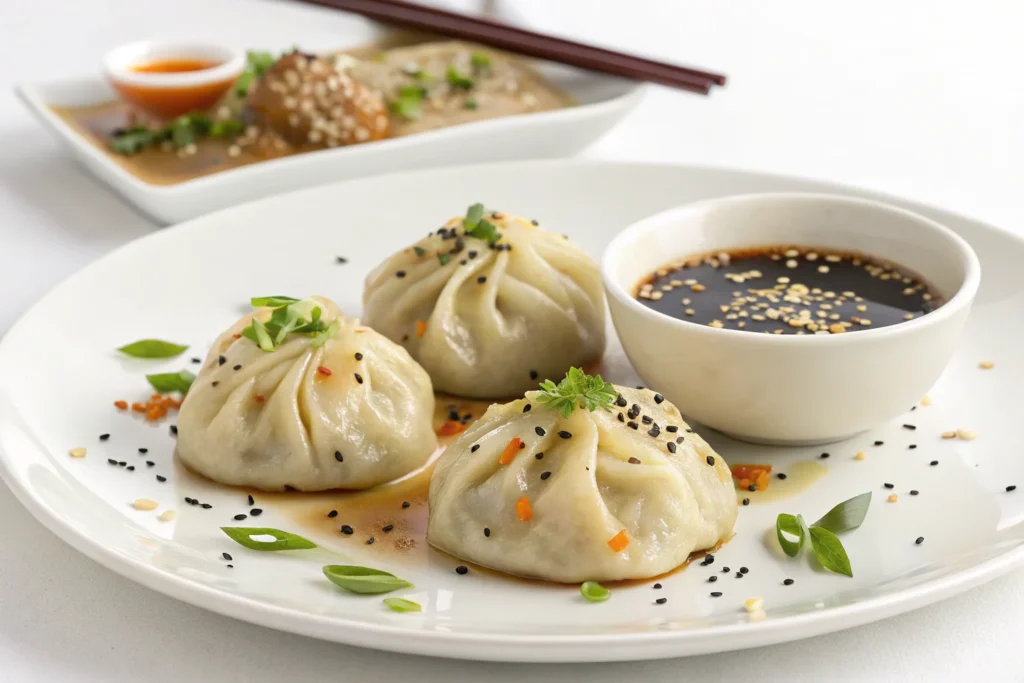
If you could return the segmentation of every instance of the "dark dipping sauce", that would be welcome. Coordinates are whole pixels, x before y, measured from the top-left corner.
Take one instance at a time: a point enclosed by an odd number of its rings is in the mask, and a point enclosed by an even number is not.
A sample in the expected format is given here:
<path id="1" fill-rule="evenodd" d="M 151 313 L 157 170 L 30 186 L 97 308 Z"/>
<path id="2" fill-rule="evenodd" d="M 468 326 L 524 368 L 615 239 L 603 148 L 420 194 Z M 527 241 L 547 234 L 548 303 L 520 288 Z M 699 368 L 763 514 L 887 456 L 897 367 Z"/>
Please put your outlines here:
<path id="1" fill-rule="evenodd" d="M 925 315 L 939 307 L 944 302 L 920 277 L 895 264 L 861 254 L 825 249 L 789 246 L 771 246 L 692 256 L 662 267 L 639 283 L 634 297 L 645 306 L 671 317 L 713 327 L 774 334 L 837 334 L 890 326 Z"/>

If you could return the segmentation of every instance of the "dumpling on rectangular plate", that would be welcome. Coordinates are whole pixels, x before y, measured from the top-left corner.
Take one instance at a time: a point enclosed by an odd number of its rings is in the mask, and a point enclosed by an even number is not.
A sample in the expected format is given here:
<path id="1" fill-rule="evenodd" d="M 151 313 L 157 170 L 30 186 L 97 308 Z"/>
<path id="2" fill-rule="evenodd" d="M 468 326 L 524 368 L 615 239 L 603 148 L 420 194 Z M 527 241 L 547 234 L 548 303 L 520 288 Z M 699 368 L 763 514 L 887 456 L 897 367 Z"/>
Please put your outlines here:
<path id="1" fill-rule="evenodd" d="M 690 431 L 676 407 L 651 390 L 614 386 L 574 368 L 559 386 L 548 382 L 515 402 L 496 404 L 442 453 L 431 478 L 427 540 L 437 548 L 471 562 L 511 574 L 559 582 L 575 582 L 647 578 L 668 572 L 686 562 L 692 552 L 711 549 L 731 536 L 737 515 L 737 501 L 729 466 L 699 435 Z"/>

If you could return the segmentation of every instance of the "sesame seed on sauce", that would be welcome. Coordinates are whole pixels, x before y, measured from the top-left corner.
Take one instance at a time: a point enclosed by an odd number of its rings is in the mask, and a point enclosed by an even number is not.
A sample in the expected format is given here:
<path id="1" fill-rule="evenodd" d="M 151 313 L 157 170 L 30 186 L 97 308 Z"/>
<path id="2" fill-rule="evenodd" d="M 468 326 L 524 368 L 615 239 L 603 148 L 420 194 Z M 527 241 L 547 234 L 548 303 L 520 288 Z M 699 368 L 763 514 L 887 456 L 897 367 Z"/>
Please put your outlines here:
<path id="1" fill-rule="evenodd" d="M 661 605 L 667 603 L 667 598 L 659 598 L 655 600 L 655 604 Z"/>
<path id="2" fill-rule="evenodd" d="M 535 433 L 539 436 L 545 436 L 546 434 L 545 430 L 541 427 L 536 425 L 535 429 Z"/>
<path id="3" fill-rule="evenodd" d="M 531 380 L 535 380 L 537 379 L 539 375 L 537 371 L 532 369 L 529 372 L 529 376 Z"/>
<path id="4" fill-rule="evenodd" d="M 218 386 L 220 382 L 218 380 L 214 380 L 211 384 L 211 386 L 216 387 Z"/>
<path id="5" fill-rule="evenodd" d="M 363 384 L 363 379 L 361 375 L 357 373 L 354 373 L 354 377 L 357 383 L 359 384 Z"/>
<path id="6" fill-rule="evenodd" d="M 543 452 L 539 452 L 535 454 L 535 459 L 538 460 L 542 460 L 544 456 L 544 454 Z"/>
<path id="7" fill-rule="evenodd" d="M 102 441 L 106 441 L 110 438 L 110 434 L 109 433 L 99 434 L 99 440 Z"/>
<path id="8" fill-rule="evenodd" d="M 346 524 L 341 526 L 340 529 L 341 533 L 347 535 L 351 535 L 355 532 L 352 526 Z"/>
<path id="9" fill-rule="evenodd" d="M 666 431 L 672 433 L 676 433 L 678 430 L 678 426 L 674 425 L 669 425 L 665 427 Z"/>
<path id="10" fill-rule="evenodd" d="M 491 532 L 490 528 L 486 527 L 483 530 L 483 532 L 485 537 L 490 537 L 491 533 Z"/>
<path id="11" fill-rule="evenodd" d="M 783 585 L 788 586 L 793 585 L 794 581 L 793 579 L 789 578 L 788 578 L 783 581 Z"/>
<path id="12" fill-rule="evenodd" d="M 525 413 L 529 412 L 532 408 L 532 404 L 527 403 L 523 408 L 522 412 Z"/>
<path id="13" fill-rule="evenodd" d="M 327 517 L 330 518 L 336 518 L 338 514 L 338 510 L 332 510 L 328 512 Z"/>
<path id="14" fill-rule="evenodd" d="M 261 508 L 252 508 L 249 512 L 250 515 L 255 517 L 261 515 L 263 511 Z"/>
<path id="15" fill-rule="evenodd" d="M 924 536 L 920 536 L 915 539 L 915 544 L 918 545 L 922 544 L 924 541 Z"/>
<path id="16" fill-rule="evenodd" d="M 392 524 L 388 524 L 384 526 L 381 529 L 383 533 L 388 533 L 392 531 L 394 527 Z"/>
<path id="17" fill-rule="evenodd" d="M 673 442 L 667 442 L 666 444 L 667 450 L 671 453 L 676 453 L 677 448 L 675 443 Z"/>
<path id="18" fill-rule="evenodd" d="M 237 521 L 241 521 L 247 518 L 247 514 L 237 514 L 232 518 Z"/>
<path id="19" fill-rule="evenodd" d="M 551 476 L 551 472 L 550 471 L 546 471 L 546 472 L 541 473 L 540 478 L 542 480 L 546 480 Z"/>
<path id="20" fill-rule="evenodd" d="M 457 574 L 462 575 L 466 575 L 469 571 L 468 567 L 467 567 L 463 565 L 458 565 L 455 570 Z"/>
<path id="21" fill-rule="evenodd" d="M 335 451 L 334 456 L 337 462 L 343 462 L 344 458 L 340 451 Z"/>
<path id="22" fill-rule="evenodd" d="M 631 464 L 641 464 L 641 462 L 638 458 L 634 457 L 630 457 L 627 461 Z"/>
<path id="23" fill-rule="evenodd" d="M 710 455 L 706 456 L 706 461 L 709 466 L 714 466 L 715 464 L 715 460 L 714 456 Z"/>
<path id="24" fill-rule="evenodd" d="M 406 509 L 410 507 L 411 503 L 408 501 L 403 501 L 401 505 L 401 509 Z"/>
<path id="25" fill-rule="evenodd" d="M 222 355 L 219 355 L 217 361 L 219 366 L 220 365 L 224 365 L 226 362 L 226 357 Z"/>
<path id="26" fill-rule="evenodd" d="M 480 447 L 479 444 L 473 444 L 470 449 L 471 452 L 476 452 L 479 448 Z"/>

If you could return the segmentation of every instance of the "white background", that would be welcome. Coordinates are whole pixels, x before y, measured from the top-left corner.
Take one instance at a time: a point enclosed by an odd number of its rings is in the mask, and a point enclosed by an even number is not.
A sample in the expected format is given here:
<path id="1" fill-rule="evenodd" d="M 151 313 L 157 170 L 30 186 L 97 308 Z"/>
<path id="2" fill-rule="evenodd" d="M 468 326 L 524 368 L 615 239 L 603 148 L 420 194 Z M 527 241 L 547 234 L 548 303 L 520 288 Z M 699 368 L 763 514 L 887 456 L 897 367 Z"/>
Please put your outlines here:
<path id="1" fill-rule="evenodd" d="M 930 202 L 1015 230 L 1022 230 L 1024 185 L 1019 159 L 1024 155 L 1023 4 L 1016 2 L 778 0 L 504 0 L 532 25 L 594 42 L 724 71 L 730 75 L 730 86 L 709 99 L 655 89 L 634 113 L 587 154 L 592 157 L 724 165 L 838 180 Z M 1024 573 L 1018 572 L 952 600 L 885 622 L 792 644 L 737 653 L 659 662 L 552 666 L 477 664 L 377 653 L 283 634 L 211 614 L 143 589 L 78 555 L 35 522 L 4 487 L 0 489 L 0 681 L 443 681 L 452 682 L 548 680 L 583 682 L 717 680 L 1024 680 L 1019 654 L 1024 637 Z M 0 17 L 0 335 L 51 285 L 116 246 L 153 230 L 155 226 L 91 178 L 28 117 L 9 91 L 14 82 L 93 72 L 106 49 L 141 37 L 210 37 L 241 46 L 327 48 L 344 40 L 337 13 L 293 4 L 251 0 L 25 0 L 5 5 Z M 54 329 L 40 333 L 74 335 L 54 320 Z"/>

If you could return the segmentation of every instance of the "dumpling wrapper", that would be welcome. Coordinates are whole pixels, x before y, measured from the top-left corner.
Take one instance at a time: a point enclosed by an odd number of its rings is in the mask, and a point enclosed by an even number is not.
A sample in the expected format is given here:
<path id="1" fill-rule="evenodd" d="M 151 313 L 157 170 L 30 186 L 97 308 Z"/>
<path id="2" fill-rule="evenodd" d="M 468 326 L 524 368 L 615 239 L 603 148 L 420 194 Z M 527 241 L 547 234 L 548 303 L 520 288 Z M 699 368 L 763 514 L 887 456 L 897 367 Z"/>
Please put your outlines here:
<path id="1" fill-rule="evenodd" d="M 678 410 L 667 401 L 655 404 L 653 391 L 616 387 L 628 406 L 593 411 L 577 408 L 568 417 L 536 401 L 541 392 L 529 392 L 524 399 L 493 406 L 440 456 L 430 483 L 428 541 L 435 547 L 470 562 L 515 575 L 568 583 L 646 578 L 668 572 L 686 562 L 691 553 L 712 548 L 732 535 L 738 508 L 729 465 L 697 433 L 690 433 Z M 648 435 L 652 425 L 644 425 L 637 416 L 638 429 L 629 429 L 627 412 L 634 403 L 661 428 L 658 436 Z M 499 464 L 504 449 L 515 436 L 525 443 L 510 464 Z M 529 521 L 519 521 L 515 503 L 525 496 L 533 513 Z M 628 546 L 617 553 L 608 543 L 623 529 L 630 540 Z M 672 454 L 666 443 L 684 438 Z M 679 427 L 674 434 L 665 429 L 670 424 Z M 561 438 L 560 431 L 570 432 L 572 438 Z"/>
<path id="2" fill-rule="evenodd" d="M 245 337 L 234 338 L 257 316 L 266 321 L 272 309 L 261 309 L 241 319 L 217 339 L 184 401 L 178 419 L 177 455 L 188 468 L 221 483 L 277 491 L 288 487 L 306 492 L 339 488 L 362 489 L 392 480 L 424 465 L 438 444 L 433 429 L 434 395 L 429 377 L 405 350 L 352 318 L 344 318 L 334 302 L 313 296 L 320 305 L 324 322 L 339 321 L 339 331 L 318 349 L 306 335 L 290 335 L 270 353 Z M 329 376 L 318 372 L 320 365 L 332 371 Z"/>
<path id="3" fill-rule="evenodd" d="M 449 220 L 444 229 L 393 255 L 368 275 L 364 292 L 364 321 L 395 342 L 401 343 L 428 372 L 436 390 L 466 397 L 487 398 L 518 396 L 537 386 L 538 380 L 563 377 L 571 366 L 583 367 L 601 358 L 605 347 L 605 299 L 598 266 L 586 253 L 562 235 L 541 229 L 526 219 L 503 214 L 485 214 L 485 218 L 496 226 L 503 238 L 495 245 L 464 234 L 462 217 Z M 451 253 L 444 265 L 439 255 Z"/>

